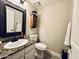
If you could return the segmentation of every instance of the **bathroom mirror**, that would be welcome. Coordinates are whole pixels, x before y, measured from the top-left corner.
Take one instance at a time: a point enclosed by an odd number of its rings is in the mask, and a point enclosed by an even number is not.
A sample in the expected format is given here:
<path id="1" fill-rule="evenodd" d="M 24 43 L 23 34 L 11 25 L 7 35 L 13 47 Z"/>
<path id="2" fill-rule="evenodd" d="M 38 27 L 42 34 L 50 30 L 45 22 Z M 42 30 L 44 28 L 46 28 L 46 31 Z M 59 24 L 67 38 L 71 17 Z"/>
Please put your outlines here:
<path id="1" fill-rule="evenodd" d="M 22 22 L 23 16 L 22 18 L 23 14 L 22 12 L 12 8 L 8 6 L 6 6 L 6 24 L 7 22 L 6 26 L 7 30 L 6 28 L 7 33 L 12 32 L 22 32 Z"/>
<path id="2" fill-rule="evenodd" d="M 17 36 L 21 36 L 21 32 L 24 36 L 26 32 L 26 10 L 12 3 L 7 0 L 0 0 L 0 37 L 8 37 Z"/>

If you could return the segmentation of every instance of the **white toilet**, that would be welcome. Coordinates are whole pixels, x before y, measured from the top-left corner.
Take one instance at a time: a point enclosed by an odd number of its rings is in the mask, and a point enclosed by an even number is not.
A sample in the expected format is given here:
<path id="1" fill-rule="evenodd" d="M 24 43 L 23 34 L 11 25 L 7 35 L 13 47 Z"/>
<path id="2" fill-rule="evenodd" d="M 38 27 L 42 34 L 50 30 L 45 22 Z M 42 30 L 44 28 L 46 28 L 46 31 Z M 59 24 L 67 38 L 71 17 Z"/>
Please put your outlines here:
<path id="1" fill-rule="evenodd" d="M 35 45 L 35 49 L 36 48 L 43 51 L 46 50 L 46 45 L 42 43 L 36 43 Z"/>
<path id="2" fill-rule="evenodd" d="M 47 46 L 43 43 L 37 43 L 35 44 L 36 52 L 36 56 L 39 58 L 43 59 L 44 57 L 44 51 L 46 50 Z M 31 40 L 33 40 L 37 41 L 37 34 L 33 35 L 31 35 L 29 36 Z"/>

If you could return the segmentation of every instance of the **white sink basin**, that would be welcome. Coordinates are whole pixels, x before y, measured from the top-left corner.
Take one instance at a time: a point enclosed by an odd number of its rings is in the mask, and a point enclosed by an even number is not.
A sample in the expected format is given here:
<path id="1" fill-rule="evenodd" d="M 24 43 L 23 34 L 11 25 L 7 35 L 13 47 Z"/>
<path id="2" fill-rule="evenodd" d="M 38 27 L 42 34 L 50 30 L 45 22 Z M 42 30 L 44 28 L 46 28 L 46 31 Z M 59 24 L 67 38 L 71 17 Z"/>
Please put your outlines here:
<path id="1" fill-rule="evenodd" d="M 24 39 L 20 39 L 17 41 L 13 42 L 9 42 L 3 46 L 5 47 L 3 48 L 10 49 L 17 48 L 24 45 L 28 43 L 28 40 Z"/>

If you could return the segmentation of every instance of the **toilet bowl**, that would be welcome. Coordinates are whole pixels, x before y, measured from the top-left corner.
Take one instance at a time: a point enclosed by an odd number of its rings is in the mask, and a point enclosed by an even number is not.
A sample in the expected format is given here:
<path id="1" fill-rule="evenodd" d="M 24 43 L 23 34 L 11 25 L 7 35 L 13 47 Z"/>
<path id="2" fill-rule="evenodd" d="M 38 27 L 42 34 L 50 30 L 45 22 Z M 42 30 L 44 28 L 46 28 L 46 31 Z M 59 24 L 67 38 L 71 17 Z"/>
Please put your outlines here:
<path id="1" fill-rule="evenodd" d="M 36 50 L 36 54 L 35 54 L 37 58 L 38 59 L 44 59 L 44 51 L 45 51 L 47 46 L 43 43 L 36 43 L 35 46 Z"/>
<path id="2" fill-rule="evenodd" d="M 44 43 L 36 43 L 35 46 L 36 49 L 44 51 L 45 49 L 46 51 L 46 47 L 47 47 Z M 37 41 L 37 36 L 39 35 L 36 34 L 31 35 L 29 36 L 31 40 Z"/>
<path id="3" fill-rule="evenodd" d="M 41 59 L 39 58 L 43 59 L 44 57 L 44 51 L 46 50 L 47 46 L 43 43 L 36 43 L 35 45 L 36 53 L 37 54 L 35 54 L 38 59 Z M 31 35 L 29 36 L 31 40 L 37 41 L 37 34 L 33 35 Z"/>
<path id="4" fill-rule="evenodd" d="M 36 43 L 35 46 L 36 49 L 44 51 L 44 49 L 45 51 L 47 46 L 45 44 L 41 43 Z"/>

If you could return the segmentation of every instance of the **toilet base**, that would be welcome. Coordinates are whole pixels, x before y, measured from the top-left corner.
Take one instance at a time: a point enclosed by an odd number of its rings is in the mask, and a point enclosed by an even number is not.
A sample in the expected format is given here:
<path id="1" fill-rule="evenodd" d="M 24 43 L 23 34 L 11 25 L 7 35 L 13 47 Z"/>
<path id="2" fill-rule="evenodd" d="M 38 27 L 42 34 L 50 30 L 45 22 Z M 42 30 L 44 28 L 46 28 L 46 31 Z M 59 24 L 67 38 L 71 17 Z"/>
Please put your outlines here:
<path id="1" fill-rule="evenodd" d="M 43 51 L 36 49 L 36 54 L 35 54 L 37 59 L 44 59 L 44 51 Z"/>

